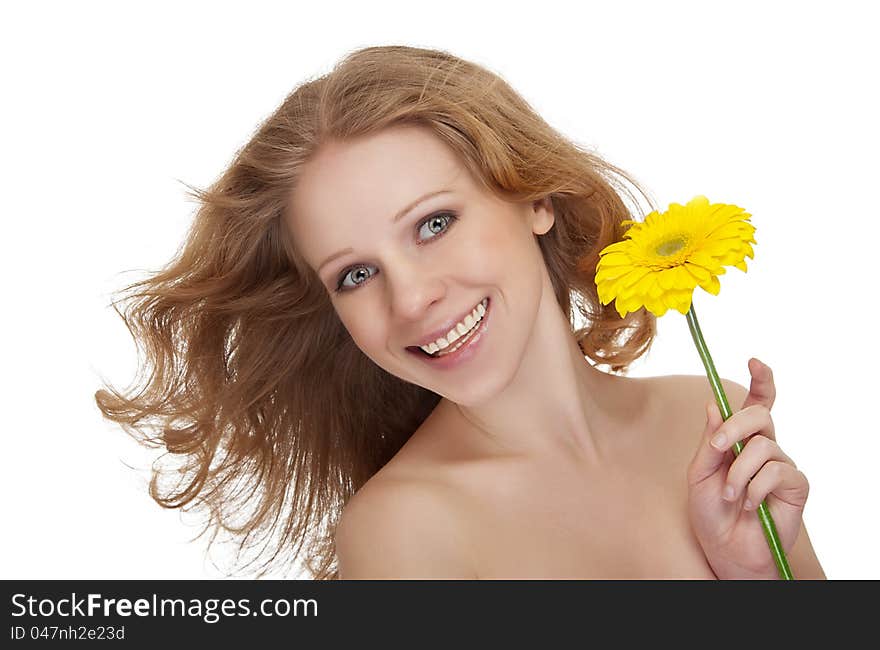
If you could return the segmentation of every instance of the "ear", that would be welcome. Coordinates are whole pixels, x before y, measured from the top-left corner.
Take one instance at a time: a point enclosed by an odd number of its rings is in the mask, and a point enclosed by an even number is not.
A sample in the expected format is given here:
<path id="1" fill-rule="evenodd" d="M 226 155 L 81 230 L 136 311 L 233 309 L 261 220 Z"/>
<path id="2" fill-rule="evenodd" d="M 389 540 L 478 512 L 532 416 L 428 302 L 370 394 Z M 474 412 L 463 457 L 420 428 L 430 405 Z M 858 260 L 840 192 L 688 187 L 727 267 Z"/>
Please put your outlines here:
<path id="1" fill-rule="evenodd" d="M 530 214 L 533 232 L 538 235 L 543 235 L 551 229 L 555 221 L 555 217 L 552 202 L 549 195 L 532 203 Z"/>

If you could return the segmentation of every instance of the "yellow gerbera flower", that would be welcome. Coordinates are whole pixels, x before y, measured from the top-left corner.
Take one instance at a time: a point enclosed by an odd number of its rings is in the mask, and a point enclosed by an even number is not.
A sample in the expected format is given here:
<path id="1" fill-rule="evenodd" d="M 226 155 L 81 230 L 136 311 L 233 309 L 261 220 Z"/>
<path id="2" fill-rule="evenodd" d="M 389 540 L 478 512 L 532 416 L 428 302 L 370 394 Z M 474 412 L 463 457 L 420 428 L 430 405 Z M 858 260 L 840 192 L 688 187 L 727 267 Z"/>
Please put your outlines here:
<path id="1" fill-rule="evenodd" d="M 755 229 L 747 220 L 752 216 L 736 205 L 710 204 L 706 196 L 697 196 L 684 206 L 673 202 L 662 215 L 656 211 L 649 214 L 643 223 L 627 220 L 621 223 L 631 225 L 624 235 L 625 239 L 610 245 L 601 251 L 595 279 L 601 304 L 606 304 L 616 299 L 615 306 L 622 317 L 643 307 L 657 316 L 662 316 L 670 307 L 686 315 L 691 306 L 693 291 L 697 285 L 715 296 L 721 290 L 717 276 L 725 273 L 724 265 L 732 265 L 746 273 L 745 256 L 755 259 L 750 243 L 756 243 L 753 237 Z"/>

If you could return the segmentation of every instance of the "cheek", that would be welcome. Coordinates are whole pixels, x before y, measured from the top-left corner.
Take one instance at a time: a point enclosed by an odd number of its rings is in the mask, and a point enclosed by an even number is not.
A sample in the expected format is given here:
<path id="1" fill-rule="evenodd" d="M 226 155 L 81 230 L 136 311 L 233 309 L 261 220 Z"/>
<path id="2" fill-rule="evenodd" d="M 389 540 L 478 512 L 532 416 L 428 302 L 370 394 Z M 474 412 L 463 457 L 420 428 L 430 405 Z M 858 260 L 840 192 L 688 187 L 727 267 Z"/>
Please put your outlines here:
<path id="1" fill-rule="evenodd" d="M 353 315 L 350 317 L 343 317 L 342 321 L 355 344 L 368 355 L 372 355 L 377 349 L 383 339 L 380 327 L 375 320 L 370 318 L 365 315 Z"/>
<path id="2" fill-rule="evenodd" d="M 509 273 L 512 265 L 521 258 L 522 250 L 513 233 L 497 226 L 493 228 L 484 228 L 475 232 L 473 236 L 468 238 L 465 244 L 456 250 L 454 265 L 458 269 L 465 271 L 475 279 L 482 278 L 497 278 L 497 273 Z"/>
<path id="3" fill-rule="evenodd" d="M 378 367 L 395 376 L 402 376 L 393 356 L 386 347 L 387 339 L 387 332 L 378 325 L 370 323 L 368 319 L 355 318 L 353 323 L 346 323 L 346 327 L 353 341 L 360 351 Z"/>
<path id="4" fill-rule="evenodd" d="M 467 269 L 476 279 L 481 277 L 497 281 L 513 281 L 517 278 L 527 280 L 537 268 L 536 264 L 544 261 L 533 235 L 518 228 L 513 216 L 505 220 L 496 220 L 492 228 L 480 229 L 462 250 L 462 254 L 458 260 L 461 269 Z"/>

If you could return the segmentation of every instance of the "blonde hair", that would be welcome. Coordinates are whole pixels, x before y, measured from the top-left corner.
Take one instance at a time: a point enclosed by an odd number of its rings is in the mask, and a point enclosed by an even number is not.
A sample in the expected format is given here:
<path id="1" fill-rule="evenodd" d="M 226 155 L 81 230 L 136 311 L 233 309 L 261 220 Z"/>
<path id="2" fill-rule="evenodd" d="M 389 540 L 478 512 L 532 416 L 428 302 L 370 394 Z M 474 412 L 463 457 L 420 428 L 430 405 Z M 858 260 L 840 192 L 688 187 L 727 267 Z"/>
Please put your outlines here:
<path id="1" fill-rule="evenodd" d="M 585 356 L 620 373 L 648 349 L 656 333 L 656 318 L 644 309 L 621 318 L 612 305 L 600 305 L 594 279 L 599 250 L 622 238 L 621 220 L 637 218 L 621 197 L 635 198 L 622 180 L 650 199 L 626 173 L 556 133 L 499 75 L 443 51 L 401 46 L 378 46 L 352 52 L 325 75 L 300 84 L 262 124 L 218 180 L 206 190 L 191 189 L 200 206 L 181 250 L 162 270 L 119 291 L 113 305 L 145 354 L 139 372 L 149 375 L 141 386 L 122 393 L 106 384 L 94 394 L 99 409 L 144 445 L 167 448 L 154 465 L 149 493 L 164 508 L 205 508 L 212 544 L 220 528 L 238 537 L 236 563 L 244 550 L 260 549 L 242 569 L 269 555 L 256 571 L 259 578 L 279 559 L 291 562 L 301 558 L 314 579 L 338 578 L 333 538 L 340 511 L 350 497 L 392 458 L 435 407 L 440 396 L 384 372 L 358 349 L 334 312 L 326 290 L 299 254 L 282 218 L 300 172 L 323 142 L 363 136 L 395 124 L 424 125 L 455 151 L 471 173 L 488 190 L 511 202 L 551 198 L 555 225 L 538 240 L 559 303 Z M 587 325 L 575 327 L 575 308 Z"/>

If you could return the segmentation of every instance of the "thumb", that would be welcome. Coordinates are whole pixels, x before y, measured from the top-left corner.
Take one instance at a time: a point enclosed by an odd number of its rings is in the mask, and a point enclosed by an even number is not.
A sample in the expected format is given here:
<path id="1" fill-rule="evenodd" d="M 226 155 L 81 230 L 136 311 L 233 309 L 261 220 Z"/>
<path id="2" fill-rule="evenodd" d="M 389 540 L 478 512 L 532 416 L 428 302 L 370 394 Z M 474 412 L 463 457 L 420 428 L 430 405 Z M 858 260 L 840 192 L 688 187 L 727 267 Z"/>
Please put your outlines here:
<path id="1" fill-rule="evenodd" d="M 719 450 L 712 446 L 710 442 L 718 429 L 724 421 L 719 409 L 714 400 L 705 402 L 706 424 L 700 439 L 699 446 L 689 468 L 688 477 L 691 484 L 698 483 L 714 473 L 722 466 L 727 449 Z"/>

